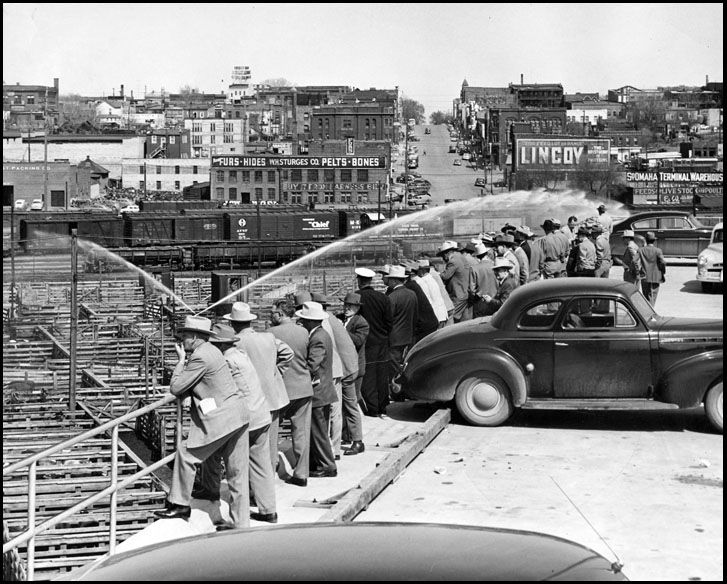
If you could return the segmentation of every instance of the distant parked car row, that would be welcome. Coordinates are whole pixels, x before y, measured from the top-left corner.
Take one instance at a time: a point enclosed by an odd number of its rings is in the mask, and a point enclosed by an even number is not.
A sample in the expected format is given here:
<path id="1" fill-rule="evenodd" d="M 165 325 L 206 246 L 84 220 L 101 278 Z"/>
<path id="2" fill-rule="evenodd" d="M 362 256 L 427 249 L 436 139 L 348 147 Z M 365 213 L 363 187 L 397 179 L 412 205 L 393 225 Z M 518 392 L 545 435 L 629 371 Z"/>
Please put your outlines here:
<path id="1" fill-rule="evenodd" d="M 39 198 L 40 199 L 34 199 L 28 207 L 26 199 L 16 199 L 14 203 L 14 211 L 24 211 L 28 210 L 35 211 L 41 211 L 45 210 L 45 206 L 43 200 Z"/>

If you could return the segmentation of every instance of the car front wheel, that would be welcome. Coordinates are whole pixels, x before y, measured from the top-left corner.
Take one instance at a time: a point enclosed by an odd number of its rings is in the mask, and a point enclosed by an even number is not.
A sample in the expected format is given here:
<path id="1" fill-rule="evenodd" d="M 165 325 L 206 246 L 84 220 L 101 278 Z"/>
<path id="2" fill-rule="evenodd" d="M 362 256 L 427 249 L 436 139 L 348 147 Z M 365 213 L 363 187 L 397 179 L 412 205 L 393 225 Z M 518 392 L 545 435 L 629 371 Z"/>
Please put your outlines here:
<path id="1" fill-rule="evenodd" d="M 704 402 L 706 414 L 710 422 L 721 432 L 723 432 L 723 382 L 721 381 L 709 389 Z"/>
<path id="2" fill-rule="evenodd" d="M 479 426 L 497 426 L 505 422 L 512 415 L 513 407 L 509 389 L 503 380 L 496 374 L 486 371 L 480 371 L 469 375 L 461 381 L 456 390 L 455 399 L 458 410 L 468 423 Z"/>

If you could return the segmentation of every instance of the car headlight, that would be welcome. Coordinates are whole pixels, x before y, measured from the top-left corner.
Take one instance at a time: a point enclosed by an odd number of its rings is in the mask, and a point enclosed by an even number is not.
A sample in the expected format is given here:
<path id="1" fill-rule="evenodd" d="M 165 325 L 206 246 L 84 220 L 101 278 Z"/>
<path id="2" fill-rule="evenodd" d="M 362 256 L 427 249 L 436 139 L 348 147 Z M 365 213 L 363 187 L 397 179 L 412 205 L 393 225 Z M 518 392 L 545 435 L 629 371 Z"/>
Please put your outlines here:
<path id="1" fill-rule="evenodd" d="M 703 266 L 707 264 L 708 262 L 708 260 L 706 256 L 700 254 L 698 257 L 698 266 Z"/>

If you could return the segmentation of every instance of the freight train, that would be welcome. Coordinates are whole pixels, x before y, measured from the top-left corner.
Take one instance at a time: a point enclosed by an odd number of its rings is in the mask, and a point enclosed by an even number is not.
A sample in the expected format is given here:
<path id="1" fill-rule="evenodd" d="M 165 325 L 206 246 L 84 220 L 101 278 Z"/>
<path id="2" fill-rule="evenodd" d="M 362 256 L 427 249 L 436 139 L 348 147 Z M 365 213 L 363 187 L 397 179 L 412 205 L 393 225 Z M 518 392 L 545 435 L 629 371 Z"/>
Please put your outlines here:
<path id="1" fill-rule="evenodd" d="M 29 254 L 57 252 L 69 248 L 71 231 L 75 229 L 86 254 L 86 270 L 103 271 L 108 263 L 104 258 L 105 254 L 89 251 L 82 242 L 92 242 L 112 252 L 127 261 L 139 266 L 168 266 L 174 269 L 208 269 L 282 265 L 301 257 L 323 246 L 361 231 L 381 220 L 377 212 L 357 210 L 309 210 L 302 206 L 257 207 L 253 205 L 215 209 L 201 209 L 126 213 L 121 216 L 111 213 L 73 212 L 25 214 L 19 221 L 20 248 Z M 331 261 L 349 262 L 353 260 L 380 262 L 399 257 L 403 238 L 397 235 L 395 241 L 392 237 L 362 238 L 361 244 L 354 241 L 325 257 Z M 404 234 L 407 241 L 425 239 L 425 232 L 408 229 Z"/>

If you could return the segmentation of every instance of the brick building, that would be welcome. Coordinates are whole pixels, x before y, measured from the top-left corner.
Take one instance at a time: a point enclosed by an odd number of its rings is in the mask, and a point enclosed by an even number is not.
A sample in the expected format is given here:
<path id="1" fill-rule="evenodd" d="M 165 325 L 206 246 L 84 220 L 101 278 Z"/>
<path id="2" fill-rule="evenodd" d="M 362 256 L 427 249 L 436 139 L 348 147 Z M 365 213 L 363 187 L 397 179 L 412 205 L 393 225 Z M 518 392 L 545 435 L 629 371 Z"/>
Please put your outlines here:
<path id="1" fill-rule="evenodd" d="M 88 168 L 80 168 L 67 162 L 50 162 L 46 163 L 42 162 L 3 162 L 3 206 L 12 205 L 16 199 L 24 199 L 29 202 L 34 199 L 43 199 L 47 210 L 54 209 L 68 209 L 71 199 L 77 196 L 79 189 L 79 184 L 90 184 L 90 172 Z M 48 198 L 43 197 L 47 186 Z M 46 181 L 46 165 L 47 167 L 47 184 Z"/>
<path id="2" fill-rule="evenodd" d="M 210 164 L 210 158 L 198 159 L 192 158 L 172 159 L 157 158 L 153 159 L 145 158 L 124 158 L 122 162 L 122 183 L 124 188 L 134 188 L 149 191 L 175 191 L 181 193 L 184 187 L 204 182 L 209 180 Z"/>
<path id="3" fill-rule="evenodd" d="M 273 156 L 269 155 L 247 156 L 216 156 L 212 158 L 211 173 L 211 199 L 221 201 L 238 201 L 245 203 L 260 201 L 283 204 L 344 205 L 361 205 L 377 203 L 380 192 L 384 197 L 389 176 L 390 141 L 323 141 L 313 140 L 310 145 L 310 154 L 303 156 Z"/>
<path id="4" fill-rule="evenodd" d="M 144 156 L 148 158 L 191 158 L 191 147 L 190 130 L 186 129 L 160 129 L 156 130 L 152 130 L 145 135 L 144 152 Z"/>
<path id="5" fill-rule="evenodd" d="M 325 106 L 314 107 L 312 113 L 311 133 L 313 138 L 317 140 L 344 140 L 348 138 L 365 141 L 370 140 L 380 140 L 395 141 L 396 135 L 394 130 L 395 108 L 391 103 L 368 102 L 355 104 L 333 104 Z"/>
<path id="6" fill-rule="evenodd" d="M 31 85 L 22 85 L 18 83 L 14 85 L 3 85 L 3 129 L 26 129 L 30 128 L 41 129 L 46 127 L 46 123 L 51 126 L 58 124 L 59 101 L 59 79 L 54 77 L 53 86 Z"/>

